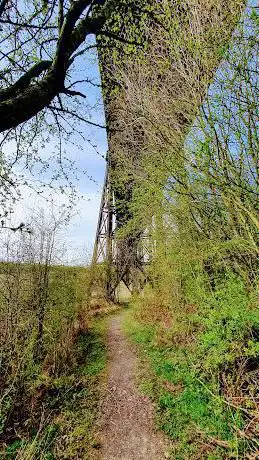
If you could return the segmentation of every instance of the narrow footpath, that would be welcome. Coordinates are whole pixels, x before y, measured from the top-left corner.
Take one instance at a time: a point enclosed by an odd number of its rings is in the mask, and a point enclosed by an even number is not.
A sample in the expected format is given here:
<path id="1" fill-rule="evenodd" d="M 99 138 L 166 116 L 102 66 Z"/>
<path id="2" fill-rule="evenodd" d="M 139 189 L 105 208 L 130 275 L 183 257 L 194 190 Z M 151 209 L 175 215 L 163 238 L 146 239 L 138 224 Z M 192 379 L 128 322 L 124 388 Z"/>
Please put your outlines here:
<path id="1" fill-rule="evenodd" d="M 167 446 L 163 434 L 156 431 L 154 419 L 154 410 L 151 401 L 146 397 L 140 394 L 136 384 L 135 377 L 137 362 L 137 357 L 133 347 L 127 340 L 121 328 L 124 312 L 110 319 L 108 335 L 109 372 L 107 393 L 102 404 L 102 413 L 100 423 L 99 439 L 101 448 L 100 452 L 102 460 L 162 460 L 166 458 L 165 450 Z"/>

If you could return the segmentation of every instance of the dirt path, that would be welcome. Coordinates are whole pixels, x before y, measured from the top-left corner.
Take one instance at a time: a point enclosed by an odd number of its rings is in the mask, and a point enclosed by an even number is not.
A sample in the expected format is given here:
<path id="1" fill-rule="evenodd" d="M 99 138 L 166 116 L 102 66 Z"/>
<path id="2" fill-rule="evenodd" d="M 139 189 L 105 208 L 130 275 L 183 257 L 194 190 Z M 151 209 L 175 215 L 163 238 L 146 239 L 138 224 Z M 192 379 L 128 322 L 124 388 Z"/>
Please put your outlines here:
<path id="1" fill-rule="evenodd" d="M 102 405 L 101 429 L 99 436 L 101 447 L 100 453 L 103 460 L 161 460 L 165 458 L 166 443 L 162 434 L 157 432 L 154 425 L 154 413 L 152 405 L 149 399 L 139 393 L 135 380 L 135 373 L 137 361 L 136 355 L 132 346 L 125 337 L 121 329 L 121 325 L 123 318 L 123 312 L 110 319 L 108 338 L 109 366 L 108 388 L 107 393 Z"/>

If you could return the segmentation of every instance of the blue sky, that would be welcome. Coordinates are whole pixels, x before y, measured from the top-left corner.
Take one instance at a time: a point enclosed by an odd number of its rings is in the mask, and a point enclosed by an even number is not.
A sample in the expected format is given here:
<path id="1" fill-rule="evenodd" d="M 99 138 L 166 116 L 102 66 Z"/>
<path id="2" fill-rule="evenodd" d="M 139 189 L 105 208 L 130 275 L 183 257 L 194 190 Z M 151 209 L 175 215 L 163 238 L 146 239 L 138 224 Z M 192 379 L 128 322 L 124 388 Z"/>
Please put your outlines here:
<path id="1" fill-rule="evenodd" d="M 78 201 L 69 224 L 62 231 L 62 238 L 67 249 L 62 258 L 63 263 L 82 264 L 90 261 L 95 236 L 106 163 L 104 159 L 107 151 L 107 145 L 106 130 L 88 125 L 84 123 L 79 123 L 81 132 L 90 142 L 85 141 L 79 136 L 73 135 L 69 144 L 63 146 L 64 154 L 75 162 L 77 180 L 73 179 L 74 171 L 68 171 L 80 197 Z M 62 205 L 68 203 L 66 196 L 58 190 L 50 191 L 47 187 L 41 197 L 30 188 L 22 185 L 20 189 L 22 198 L 15 205 L 9 224 L 15 226 L 22 222 L 30 221 L 32 215 L 36 214 L 40 209 L 47 215 L 52 212 L 56 215 L 63 214 Z M 101 125 L 105 125 L 104 112 L 100 87 L 91 86 L 82 84 L 79 89 L 87 95 L 86 106 L 90 107 L 86 116 L 92 121 Z M 87 66 L 87 77 L 92 79 L 100 85 L 100 78 L 97 57 L 96 55 L 78 60 L 75 79 L 79 80 L 86 77 L 85 67 Z M 33 181 L 36 181 L 35 189 L 37 189 L 37 180 L 47 181 L 56 166 L 55 161 L 52 162 L 48 171 L 42 172 L 39 166 L 35 165 Z M 54 135 L 41 152 L 42 157 L 47 157 L 55 151 L 58 140 Z M 16 168 L 17 175 L 23 174 L 31 182 L 32 178 L 21 161 Z M 9 144 L 10 155 L 13 155 L 14 149 Z M 57 185 L 64 182 L 60 180 Z M 11 238 L 7 233 L 6 238 Z"/>
<path id="2" fill-rule="evenodd" d="M 97 128 L 83 123 L 79 125 L 85 139 L 89 139 L 90 143 L 75 134 L 67 144 L 65 139 L 63 149 L 70 159 L 75 160 L 78 180 L 73 182 L 79 195 L 83 197 L 79 200 L 69 224 L 62 232 L 62 237 L 65 243 L 67 250 L 63 258 L 64 263 L 82 264 L 89 261 L 94 242 L 105 168 L 105 157 L 107 149 L 106 129 Z M 50 196 L 50 192 L 47 188 L 43 198 L 38 196 L 31 188 L 21 186 L 22 199 L 16 204 L 11 220 L 11 225 L 17 225 L 22 221 L 30 220 L 30 216 L 40 209 L 47 213 L 52 211 L 52 206 L 45 198 Z M 99 86 L 90 86 L 83 83 L 76 88 L 87 95 L 86 101 L 78 105 L 79 110 L 94 122 L 103 125 L 105 124 L 101 90 Z M 100 85 L 100 77 L 96 53 L 92 51 L 92 55 L 81 57 L 77 60 L 76 69 L 73 74 L 73 80 L 80 80 L 88 77 Z M 67 197 L 59 191 L 51 192 L 51 199 L 54 204 L 55 214 L 62 213 L 62 205 L 67 204 Z M 58 139 L 54 136 L 40 152 L 41 157 L 51 155 L 55 150 Z M 48 171 L 43 172 L 38 168 L 34 168 L 34 177 L 36 181 L 40 179 L 46 181 L 56 166 L 55 161 Z M 23 173 L 27 179 L 28 173 L 23 164 L 18 164 L 17 169 L 18 174 Z M 249 0 L 249 6 L 258 6 L 258 0 Z M 69 172 L 73 178 L 73 168 Z M 91 37 L 88 42 L 94 43 Z"/>

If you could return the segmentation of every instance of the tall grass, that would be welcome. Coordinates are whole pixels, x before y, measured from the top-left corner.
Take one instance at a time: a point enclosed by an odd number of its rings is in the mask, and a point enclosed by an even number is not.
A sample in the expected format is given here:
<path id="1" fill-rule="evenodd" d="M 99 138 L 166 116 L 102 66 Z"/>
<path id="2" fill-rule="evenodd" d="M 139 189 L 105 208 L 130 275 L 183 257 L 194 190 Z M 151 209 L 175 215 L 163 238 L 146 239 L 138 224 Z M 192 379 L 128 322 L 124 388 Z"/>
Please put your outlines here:
<path id="1" fill-rule="evenodd" d="M 0 387 L 1 397 L 1 431 L 2 439 L 15 438 L 20 431 L 29 432 L 34 423 L 38 423 L 41 410 L 41 399 L 50 381 L 67 372 L 77 358 L 75 354 L 75 344 L 80 334 L 88 331 L 86 300 L 87 269 L 56 266 L 48 268 L 48 286 L 44 309 L 43 330 L 41 340 L 41 354 L 38 356 L 38 324 L 39 320 L 34 286 L 35 267 L 29 264 L 6 263 L 1 265 L 1 315 L 1 383 Z"/>

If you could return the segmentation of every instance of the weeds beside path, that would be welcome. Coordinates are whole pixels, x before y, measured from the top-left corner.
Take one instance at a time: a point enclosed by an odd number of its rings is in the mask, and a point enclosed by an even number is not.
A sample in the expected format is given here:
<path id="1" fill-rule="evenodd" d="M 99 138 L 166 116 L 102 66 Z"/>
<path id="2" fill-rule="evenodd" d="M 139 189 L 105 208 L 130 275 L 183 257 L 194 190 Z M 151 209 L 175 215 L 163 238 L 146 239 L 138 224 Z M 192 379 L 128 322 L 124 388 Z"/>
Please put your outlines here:
<path id="1" fill-rule="evenodd" d="M 34 397 L 31 409 L 32 415 L 25 425 L 22 420 L 16 426 L 19 431 L 15 440 L 14 436 L 8 444 L 8 437 L 0 439 L 0 459 L 15 460 L 54 460 L 61 459 L 65 460 L 97 458 L 95 446 L 94 427 L 98 414 L 99 400 L 101 395 L 103 378 L 106 362 L 105 340 L 106 330 L 106 317 L 92 320 L 88 331 L 79 335 L 75 343 L 73 352 L 74 360 L 67 372 L 55 378 L 47 377 L 43 374 L 38 376 L 39 383 L 35 382 L 32 390 Z"/>
<path id="2" fill-rule="evenodd" d="M 223 301 L 217 296 L 218 311 L 223 319 L 227 309 L 228 315 L 224 318 L 225 330 L 229 333 L 224 335 L 225 355 L 220 340 L 220 321 L 213 321 L 216 310 L 207 308 L 201 320 L 204 326 L 202 330 L 198 328 L 198 316 L 194 317 L 188 307 L 178 310 L 159 304 L 159 299 L 151 292 L 144 297 L 132 301 L 125 323 L 125 330 L 131 341 L 136 345 L 140 359 L 139 376 L 140 388 L 156 405 L 158 426 L 165 432 L 171 442 L 170 458 L 180 460 L 212 460 L 241 459 L 254 460 L 259 459 L 258 438 L 258 361 L 243 360 L 242 375 L 238 368 L 239 350 L 236 346 L 238 332 L 241 347 L 249 335 L 249 324 L 239 323 L 238 309 L 240 304 L 237 298 L 231 316 L 229 308 L 230 300 L 225 291 Z M 214 358 L 222 359 L 220 352 L 225 360 L 222 365 L 205 367 Z M 214 335 L 209 335 L 213 323 Z M 208 340 L 209 336 L 215 340 L 211 344 Z M 204 345 L 207 345 L 207 354 L 204 353 Z M 236 333 L 234 334 L 234 319 L 236 323 Z M 191 324 L 195 320 L 196 330 Z M 211 300 L 208 296 L 208 307 Z M 231 363 L 230 351 L 233 357 Z M 235 374 L 239 377 L 234 380 Z M 253 363 L 248 367 L 248 362 Z"/>

